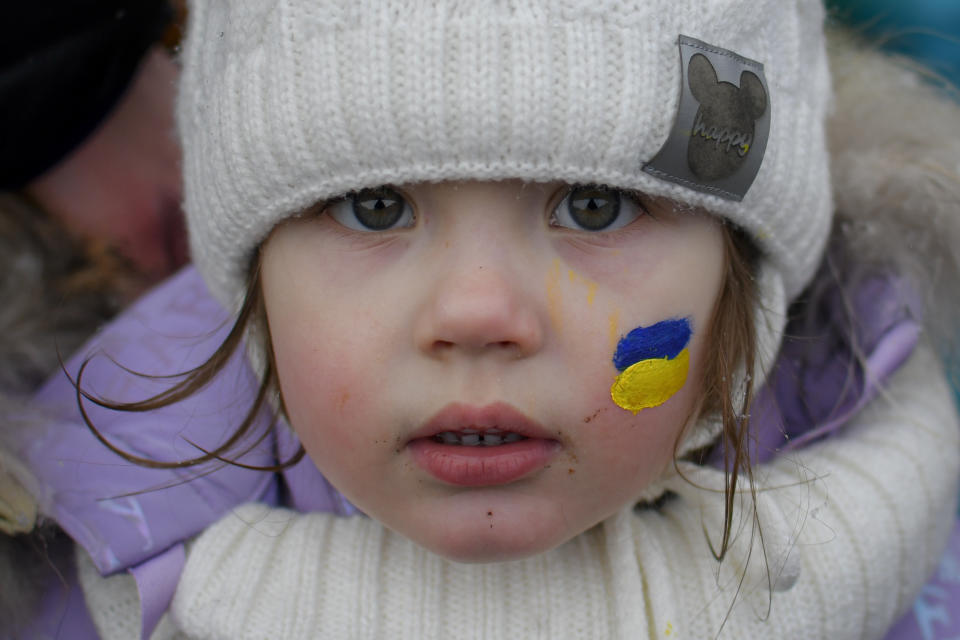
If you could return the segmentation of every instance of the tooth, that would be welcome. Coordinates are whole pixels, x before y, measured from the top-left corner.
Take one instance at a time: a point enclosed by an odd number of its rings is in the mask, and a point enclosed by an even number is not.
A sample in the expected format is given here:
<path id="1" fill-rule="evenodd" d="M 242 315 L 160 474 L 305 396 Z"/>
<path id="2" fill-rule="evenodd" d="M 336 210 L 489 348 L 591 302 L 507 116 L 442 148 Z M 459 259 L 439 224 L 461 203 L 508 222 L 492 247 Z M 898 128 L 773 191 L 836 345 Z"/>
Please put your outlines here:
<path id="1" fill-rule="evenodd" d="M 519 434 L 511 432 L 504 436 L 502 440 L 505 443 L 511 443 L 519 441 L 525 438 Z"/>
<path id="2" fill-rule="evenodd" d="M 478 430 L 470 428 L 468 428 L 460 430 L 460 433 L 465 434 L 478 434 L 479 432 Z"/>
<path id="3" fill-rule="evenodd" d="M 483 435 L 483 444 L 486 446 L 495 446 L 501 444 L 502 439 L 500 435 L 488 432 Z"/>
<path id="4" fill-rule="evenodd" d="M 460 440 L 456 433 L 450 431 L 446 431 L 439 434 L 444 444 L 458 444 Z"/>
<path id="5" fill-rule="evenodd" d="M 481 436 L 477 433 L 464 433 L 461 438 L 461 444 L 468 446 L 476 446 L 479 444 Z"/>

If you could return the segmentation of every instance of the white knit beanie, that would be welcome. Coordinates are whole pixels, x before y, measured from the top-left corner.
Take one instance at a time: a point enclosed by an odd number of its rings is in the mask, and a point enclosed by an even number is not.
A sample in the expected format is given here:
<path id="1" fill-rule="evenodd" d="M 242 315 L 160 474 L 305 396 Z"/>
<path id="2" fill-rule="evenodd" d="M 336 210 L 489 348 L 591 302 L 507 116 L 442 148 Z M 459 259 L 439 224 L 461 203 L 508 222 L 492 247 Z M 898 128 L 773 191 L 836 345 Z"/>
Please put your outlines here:
<path id="1" fill-rule="evenodd" d="M 824 127 L 830 94 L 820 0 L 195 0 L 190 8 L 178 110 L 184 157 L 186 203 L 194 260 L 217 298 L 237 309 L 255 249 L 279 221 L 319 201 L 366 187 L 452 179 L 559 181 L 633 189 L 708 210 L 747 231 L 761 248 L 759 329 L 763 364 L 769 363 L 779 345 L 786 305 L 807 283 L 819 264 L 830 226 L 832 208 Z"/>

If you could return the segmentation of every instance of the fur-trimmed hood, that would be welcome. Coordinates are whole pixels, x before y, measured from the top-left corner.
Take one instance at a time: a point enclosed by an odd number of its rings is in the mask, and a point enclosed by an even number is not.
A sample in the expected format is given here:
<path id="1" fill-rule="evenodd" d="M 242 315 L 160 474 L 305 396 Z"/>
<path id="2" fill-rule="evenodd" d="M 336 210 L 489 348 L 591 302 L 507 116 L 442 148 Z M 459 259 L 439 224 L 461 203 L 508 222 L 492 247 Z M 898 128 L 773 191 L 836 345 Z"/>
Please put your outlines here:
<path id="1" fill-rule="evenodd" d="M 956 356 L 960 329 L 960 105 L 945 90 L 924 79 L 922 69 L 908 59 L 881 53 L 846 29 L 828 29 L 831 65 L 836 101 L 828 126 L 834 196 L 837 208 L 833 233 L 856 263 L 867 266 L 890 265 L 895 272 L 906 275 L 925 303 L 925 324 L 945 360 Z"/>

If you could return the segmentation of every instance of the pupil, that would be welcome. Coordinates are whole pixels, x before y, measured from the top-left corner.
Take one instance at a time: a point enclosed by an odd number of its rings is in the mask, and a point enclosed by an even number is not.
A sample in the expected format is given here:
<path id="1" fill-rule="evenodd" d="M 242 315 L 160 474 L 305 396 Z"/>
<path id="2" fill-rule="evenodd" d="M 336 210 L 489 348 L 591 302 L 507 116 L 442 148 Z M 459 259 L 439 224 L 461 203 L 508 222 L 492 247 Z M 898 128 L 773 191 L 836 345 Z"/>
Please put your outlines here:
<path id="1" fill-rule="evenodd" d="M 387 187 L 382 187 L 374 189 L 364 189 L 352 197 L 352 209 L 357 220 L 365 227 L 372 230 L 385 230 L 396 224 L 400 219 L 403 213 L 405 203 L 402 197 L 395 191 Z"/>
<path id="2" fill-rule="evenodd" d="M 577 225 L 587 230 L 595 231 L 604 229 L 610 225 L 617 219 L 620 209 L 620 194 L 616 190 L 598 186 L 575 187 L 570 193 L 568 209 L 571 217 Z"/>

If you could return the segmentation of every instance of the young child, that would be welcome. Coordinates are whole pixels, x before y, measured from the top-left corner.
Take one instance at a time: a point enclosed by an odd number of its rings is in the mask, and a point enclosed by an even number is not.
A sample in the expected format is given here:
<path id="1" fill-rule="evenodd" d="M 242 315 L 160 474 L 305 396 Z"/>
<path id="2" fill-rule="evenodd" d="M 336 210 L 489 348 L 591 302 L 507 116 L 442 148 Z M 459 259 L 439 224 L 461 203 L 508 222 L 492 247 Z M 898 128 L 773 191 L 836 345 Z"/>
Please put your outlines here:
<path id="1" fill-rule="evenodd" d="M 106 332 L 97 345 L 124 366 L 148 373 L 190 370 L 182 384 L 144 403 L 148 383 L 97 360 L 67 363 L 80 391 L 54 380 L 38 397 L 50 407 L 77 400 L 104 448 L 79 455 L 65 428 L 24 452 L 46 489 L 41 504 L 80 543 L 79 576 L 93 621 L 102 637 L 520 637 L 879 638 L 908 606 L 935 565 L 952 527 L 960 459 L 956 414 L 935 355 L 922 343 L 900 278 L 859 269 L 842 245 L 824 261 L 833 215 L 825 126 L 831 91 L 818 1 L 618 2 L 288 2 L 196 4 L 191 9 L 179 110 L 194 261 L 211 293 L 238 318 L 214 354 L 195 340 L 173 352 L 168 336 L 194 336 L 224 319 L 193 272 L 183 273 Z M 821 278 L 793 315 L 804 334 L 779 356 L 789 305 L 821 269 Z M 234 353 L 244 336 L 255 376 Z M 87 400 L 131 403 L 112 413 Z M 267 404 L 289 421 L 272 429 Z M 110 447 L 138 465 L 120 467 Z"/>

